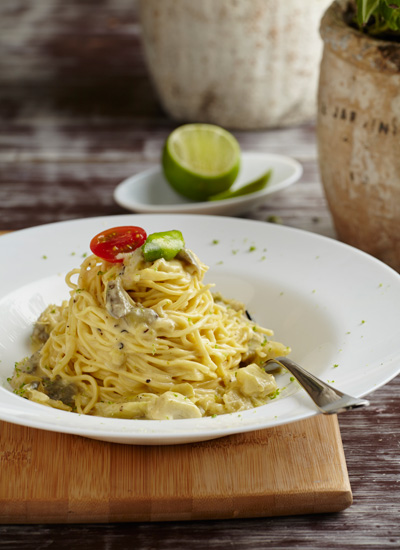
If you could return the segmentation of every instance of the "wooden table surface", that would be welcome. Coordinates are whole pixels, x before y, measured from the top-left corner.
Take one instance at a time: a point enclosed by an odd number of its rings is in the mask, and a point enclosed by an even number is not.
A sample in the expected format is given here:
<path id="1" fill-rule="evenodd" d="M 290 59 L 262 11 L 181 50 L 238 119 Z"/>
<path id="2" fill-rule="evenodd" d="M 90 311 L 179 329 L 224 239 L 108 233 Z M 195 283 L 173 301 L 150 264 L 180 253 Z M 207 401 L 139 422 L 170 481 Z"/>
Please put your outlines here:
<path id="1" fill-rule="evenodd" d="M 59 220 L 124 213 L 113 201 L 112 192 L 117 183 L 127 176 L 157 164 L 164 139 L 176 125 L 161 110 L 147 74 L 140 43 L 140 31 L 135 0 L 51 0 L 1 0 L 0 12 L 0 230 L 14 230 Z M 193 550 L 208 548 L 384 549 L 400 547 L 400 377 L 370 395 L 371 407 L 340 416 L 340 426 L 355 504 L 339 514 L 259 519 L 195 522 L 83 525 L 50 525 L 0 526 L 0 549 L 65 548 L 149 549 L 189 547 Z M 285 224 L 335 238 L 334 231 L 319 180 L 314 126 L 310 124 L 301 127 L 254 132 L 234 132 L 243 149 L 288 154 L 302 162 L 305 171 L 300 182 L 245 216 L 265 222 L 275 215 Z"/>

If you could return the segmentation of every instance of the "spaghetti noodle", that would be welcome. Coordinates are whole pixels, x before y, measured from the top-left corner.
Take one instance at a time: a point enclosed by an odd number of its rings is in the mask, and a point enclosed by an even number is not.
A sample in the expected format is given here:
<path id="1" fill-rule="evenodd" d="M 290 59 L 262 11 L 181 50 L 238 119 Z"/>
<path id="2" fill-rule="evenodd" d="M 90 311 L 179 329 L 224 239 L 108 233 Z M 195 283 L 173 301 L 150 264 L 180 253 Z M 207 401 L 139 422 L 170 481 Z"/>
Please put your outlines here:
<path id="1" fill-rule="evenodd" d="M 71 297 L 59 306 L 51 305 L 40 315 L 31 337 L 36 352 L 17 364 L 10 383 L 16 393 L 37 403 L 77 413 L 119 418 L 170 419 L 220 415 L 263 405 L 277 394 L 275 378 L 258 366 L 270 358 L 286 354 L 291 350 L 282 344 L 271 340 L 272 331 L 261 327 L 246 318 L 244 305 L 211 292 L 211 285 L 202 281 L 208 268 L 189 250 L 183 249 L 171 261 L 161 257 L 154 261 L 146 261 L 139 247 L 132 253 L 124 254 L 122 263 L 111 263 L 93 255 L 84 260 L 80 268 L 72 270 L 66 277 Z"/>

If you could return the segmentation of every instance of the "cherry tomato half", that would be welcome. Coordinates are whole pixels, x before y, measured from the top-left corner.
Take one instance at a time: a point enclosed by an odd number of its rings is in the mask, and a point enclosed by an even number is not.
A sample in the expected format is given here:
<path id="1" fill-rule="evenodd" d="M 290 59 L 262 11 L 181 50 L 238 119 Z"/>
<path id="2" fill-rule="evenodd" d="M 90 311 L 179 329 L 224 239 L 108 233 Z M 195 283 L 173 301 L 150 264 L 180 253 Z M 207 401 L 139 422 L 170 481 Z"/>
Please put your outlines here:
<path id="1" fill-rule="evenodd" d="M 122 262 L 124 260 L 116 257 L 120 254 L 132 252 L 142 245 L 146 241 L 147 235 L 144 229 L 134 226 L 122 226 L 108 229 L 96 235 L 90 242 L 90 248 L 93 253 L 100 258 L 109 262 L 114 263 Z"/>

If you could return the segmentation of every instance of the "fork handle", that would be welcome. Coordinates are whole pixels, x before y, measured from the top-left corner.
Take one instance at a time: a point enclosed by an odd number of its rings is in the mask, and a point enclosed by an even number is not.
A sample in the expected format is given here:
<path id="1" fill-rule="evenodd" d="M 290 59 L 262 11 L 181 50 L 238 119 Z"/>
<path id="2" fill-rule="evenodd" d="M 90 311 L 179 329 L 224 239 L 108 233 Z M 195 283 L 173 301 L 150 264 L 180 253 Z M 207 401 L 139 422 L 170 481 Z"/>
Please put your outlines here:
<path id="1" fill-rule="evenodd" d="M 287 369 L 296 379 L 308 394 L 322 413 L 327 414 L 334 414 L 370 405 L 368 400 L 353 397 L 343 393 L 318 378 L 287 357 L 278 357 L 268 360 L 263 366 L 263 368 L 273 363 L 281 366 Z"/>

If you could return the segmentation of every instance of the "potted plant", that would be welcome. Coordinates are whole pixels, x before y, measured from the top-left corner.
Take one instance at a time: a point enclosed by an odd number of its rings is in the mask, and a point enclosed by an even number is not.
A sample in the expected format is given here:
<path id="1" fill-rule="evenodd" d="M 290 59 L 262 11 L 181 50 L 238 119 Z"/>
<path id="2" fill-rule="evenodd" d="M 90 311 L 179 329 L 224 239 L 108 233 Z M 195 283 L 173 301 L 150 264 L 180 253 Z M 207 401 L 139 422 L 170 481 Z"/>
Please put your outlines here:
<path id="1" fill-rule="evenodd" d="M 209 122 L 236 129 L 254 129 L 292 125 L 315 119 L 319 67 L 322 51 L 322 42 L 318 32 L 320 19 L 331 0 L 308 0 L 304 2 L 297 0 L 140 0 L 141 36 L 148 68 L 160 100 L 166 112 L 177 121 Z"/>
<path id="2" fill-rule="evenodd" d="M 322 19 L 320 29 L 324 44 L 323 58 L 321 64 L 318 97 L 317 138 L 321 179 L 337 232 L 340 239 L 373 255 L 400 271 L 400 0 L 335 0 L 328 9 Z"/>

